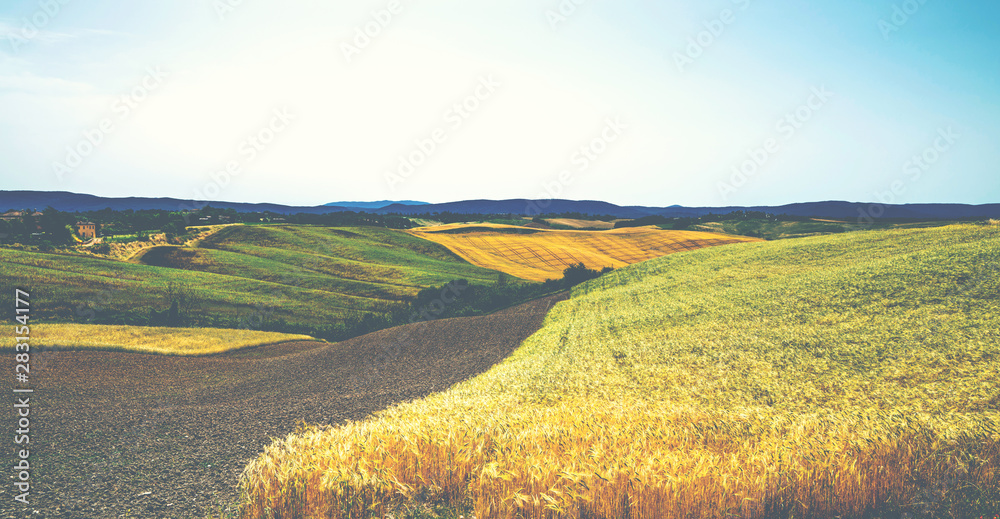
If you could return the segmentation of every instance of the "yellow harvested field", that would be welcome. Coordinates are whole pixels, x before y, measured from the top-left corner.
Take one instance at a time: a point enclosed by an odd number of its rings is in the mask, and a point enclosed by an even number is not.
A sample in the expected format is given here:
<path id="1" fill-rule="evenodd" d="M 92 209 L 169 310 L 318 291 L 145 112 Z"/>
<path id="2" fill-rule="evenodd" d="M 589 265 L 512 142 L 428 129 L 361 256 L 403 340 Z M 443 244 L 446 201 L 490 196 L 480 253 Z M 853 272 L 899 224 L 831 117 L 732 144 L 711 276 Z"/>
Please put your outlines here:
<path id="1" fill-rule="evenodd" d="M 548 219 L 547 222 L 551 225 L 561 225 L 578 229 L 584 229 L 588 228 L 593 229 L 609 230 L 614 228 L 614 222 L 596 221 L 572 219 Z"/>
<path id="2" fill-rule="evenodd" d="M 245 348 L 298 340 L 316 340 L 308 336 L 248 330 L 202 328 L 184 328 L 67 324 L 36 324 L 31 326 L 31 347 L 40 349 L 51 348 L 70 350 L 89 350 L 120 351 L 168 355 L 204 355 L 221 353 Z"/>
<path id="3" fill-rule="evenodd" d="M 545 230 L 498 224 L 452 224 L 440 226 L 418 228 L 408 231 L 413 235 L 441 244 L 472 264 L 500 271 L 521 278 L 536 281 L 561 278 L 564 270 L 571 265 L 582 263 L 588 268 L 621 267 L 674 253 L 721 245 L 761 241 L 760 239 L 694 231 L 667 231 L 652 227 L 624 228 L 605 231 Z"/>

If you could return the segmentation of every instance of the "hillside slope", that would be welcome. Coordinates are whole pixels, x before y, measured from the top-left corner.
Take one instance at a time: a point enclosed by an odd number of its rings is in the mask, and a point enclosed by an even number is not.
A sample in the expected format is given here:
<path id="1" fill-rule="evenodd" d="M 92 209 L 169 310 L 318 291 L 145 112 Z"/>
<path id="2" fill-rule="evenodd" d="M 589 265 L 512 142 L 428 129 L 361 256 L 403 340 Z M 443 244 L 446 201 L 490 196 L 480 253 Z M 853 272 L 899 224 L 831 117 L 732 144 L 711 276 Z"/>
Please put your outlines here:
<path id="1" fill-rule="evenodd" d="M 148 264 L 137 264 L 88 256 L 41 253 L 0 247 L 0 285 L 30 289 L 37 306 L 32 317 L 50 322 L 94 322 L 104 324 L 147 324 L 152 311 L 164 312 L 177 300 L 181 315 L 198 325 L 230 328 L 255 327 L 263 321 L 280 319 L 295 324 L 322 326 L 356 315 L 379 314 L 430 286 L 439 286 L 459 278 L 486 283 L 496 279 L 497 272 L 470 265 L 441 246 L 398 231 L 379 228 L 337 228 L 298 226 L 236 226 L 227 227 L 200 242 L 197 248 L 166 246 L 149 249 L 141 258 Z M 0 295 L 0 302 L 9 301 L 12 308 L 11 293 Z"/>
<path id="2" fill-rule="evenodd" d="M 666 231 L 651 227 L 626 228 L 601 231 L 545 230 L 498 224 L 452 224 L 412 229 L 409 233 L 444 246 L 471 263 L 480 267 L 498 270 L 520 278 L 536 281 L 560 278 L 567 267 L 580 263 L 591 269 L 599 270 L 605 267 L 617 268 L 668 254 L 722 245 L 759 241 L 753 238 L 694 231 Z"/>
<path id="3" fill-rule="evenodd" d="M 163 517 L 201 519 L 235 502 L 240 471 L 274 438 L 289 434 L 302 422 L 333 424 L 360 419 L 388 406 L 426 396 L 480 373 L 504 358 L 540 326 L 547 310 L 566 295 L 538 300 L 486 316 L 431 321 L 384 330 L 336 344 L 308 342 L 287 343 L 212 357 L 182 357 L 113 352 L 58 352 L 32 355 L 31 381 L 32 507 L 23 507 L 11 498 L 0 501 L 0 517 L 34 517 L 72 519 L 158 518 Z M 15 407 L 8 405 L 3 413 L 4 433 L 13 438 L 17 420 Z M 0 356 L 0 369 L 14 372 L 14 354 Z M 15 377 L 0 378 L 0 391 L 10 393 Z"/>
<path id="4" fill-rule="evenodd" d="M 550 313 L 543 327 L 499 366 L 449 391 L 384 411 L 372 419 L 343 426 L 302 431 L 270 446 L 244 473 L 244 517 L 265 517 L 265 505 L 282 517 L 299 513 L 333 517 L 361 516 L 361 509 L 383 514 L 415 497 L 474 511 L 476 519 L 550 516 L 658 518 L 691 517 L 875 517 L 902 513 L 970 517 L 997 511 L 1000 502 L 1000 228 L 965 225 L 942 228 L 866 232 L 706 249 L 667 256 L 622 269 L 579 287 Z"/>

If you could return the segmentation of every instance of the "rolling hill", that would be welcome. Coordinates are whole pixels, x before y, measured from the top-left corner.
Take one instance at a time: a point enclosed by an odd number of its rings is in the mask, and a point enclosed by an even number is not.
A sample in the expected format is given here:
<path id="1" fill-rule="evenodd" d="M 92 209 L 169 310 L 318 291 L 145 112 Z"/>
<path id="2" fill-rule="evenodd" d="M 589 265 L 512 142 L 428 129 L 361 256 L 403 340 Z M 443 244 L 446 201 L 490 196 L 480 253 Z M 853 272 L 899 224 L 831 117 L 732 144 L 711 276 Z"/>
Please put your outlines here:
<path id="1" fill-rule="evenodd" d="M 316 326 L 330 325 L 348 317 L 386 312 L 396 304 L 415 296 L 419 290 L 461 278 L 488 283 L 496 279 L 497 272 L 470 265 L 441 246 L 401 232 L 380 228 L 335 228 L 292 226 L 231 226 L 202 241 L 197 248 L 166 246 L 149 249 L 137 264 L 94 257 L 0 248 L 0 258 L 4 266 L 0 278 L 3 285 L 29 288 L 39 305 L 32 317 L 53 322 L 95 322 L 109 324 L 147 324 L 151 311 L 164 312 L 176 300 L 181 313 L 198 325 L 234 328 L 258 326 L 263 321 L 280 319 L 289 323 Z"/>
<path id="2" fill-rule="evenodd" d="M 78 519 L 166 518 L 203 519 L 235 516 L 221 512 L 239 498 L 236 487 L 242 468 L 276 438 L 292 433 L 301 422 L 336 424 L 363 417 L 392 405 L 423 397 L 479 374 L 509 355 L 521 342 L 539 328 L 550 306 L 566 296 L 554 296 L 483 316 L 430 321 L 388 329 L 335 344 L 307 341 L 272 345 L 213 356 L 147 355 L 117 351 L 58 351 L 32 355 L 31 436 L 31 508 L 28 512 L 11 498 L 0 502 L 0 516 Z M 173 330 L 177 333 L 215 335 L 215 341 L 233 343 L 231 330 Z M 9 404 L 3 412 L 13 439 L 18 411 Z M 14 373 L 15 355 L 0 354 L 0 369 Z M 0 390 L 10 394 L 16 382 L 13 376 L 0 379 Z"/>
<path id="3" fill-rule="evenodd" d="M 331 206 L 335 208 L 348 208 L 352 210 L 359 210 L 370 211 L 374 209 L 380 209 L 395 204 L 399 204 L 407 206 L 415 206 L 426 205 L 429 203 L 409 200 L 395 201 L 383 200 L 385 201 L 365 202 L 336 202 L 325 204 L 325 206 Z"/>
<path id="4" fill-rule="evenodd" d="M 342 426 L 305 428 L 271 445 L 243 473 L 241 518 L 309 516 L 342 517 L 382 516 L 408 504 L 423 503 L 481 517 L 629 517 L 635 519 L 678 517 L 990 517 L 1000 506 L 1000 230 L 997 226 L 959 225 L 941 228 L 862 232 L 704 249 L 662 257 L 615 271 L 574 289 L 571 300 L 556 305 L 541 328 L 508 358 L 480 376 L 444 391 Z"/>
<path id="5" fill-rule="evenodd" d="M 49 206 L 65 212 L 88 211 L 96 211 L 108 208 L 115 210 L 145 210 L 188 211 L 197 210 L 209 205 L 215 208 L 226 209 L 232 208 L 239 212 L 263 212 L 268 211 L 280 214 L 292 214 L 297 213 L 320 214 L 347 211 L 357 211 L 357 209 L 333 206 L 291 206 L 267 203 L 247 203 L 216 201 L 201 201 L 190 199 L 181 199 L 165 197 L 152 198 L 146 197 L 123 197 L 117 198 L 67 192 L 41 191 L 0 191 L 0 213 L 9 209 L 20 209 L 29 208 L 41 210 Z"/>
<path id="6" fill-rule="evenodd" d="M 560 278 L 567 267 L 580 263 L 591 269 L 599 270 L 605 267 L 617 268 L 668 254 L 705 247 L 757 241 L 757 239 L 690 231 L 665 231 L 649 227 L 629 228 L 601 231 L 548 230 L 498 224 L 452 224 L 409 230 L 410 234 L 441 244 L 475 265 L 504 272 L 520 278 L 536 281 Z"/>

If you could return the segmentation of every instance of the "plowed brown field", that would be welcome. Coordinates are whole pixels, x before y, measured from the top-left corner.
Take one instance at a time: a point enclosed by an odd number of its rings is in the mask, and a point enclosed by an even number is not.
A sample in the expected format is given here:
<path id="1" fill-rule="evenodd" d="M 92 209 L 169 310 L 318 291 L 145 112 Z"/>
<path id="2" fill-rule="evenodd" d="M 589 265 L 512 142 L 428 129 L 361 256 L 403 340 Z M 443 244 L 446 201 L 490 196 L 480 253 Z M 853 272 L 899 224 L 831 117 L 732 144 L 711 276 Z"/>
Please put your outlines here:
<path id="1" fill-rule="evenodd" d="M 0 517 L 80 518 L 163 517 L 201 518 L 236 500 L 235 486 L 242 469 L 274 438 L 287 436 L 301 422 L 332 425 L 361 419 L 388 406 L 426 396 L 483 372 L 502 359 L 539 328 L 550 306 L 566 297 L 560 294 L 486 316 L 432 321 L 385 330 L 337 344 L 301 342 L 281 344 L 212 357 L 172 357 L 113 352 L 62 352 L 33 354 L 31 380 L 35 392 L 30 395 L 32 490 L 29 507 L 14 503 L 10 491 L 0 504 Z M 16 423 L 13 405 L 6 405 L 4 433 L 12 439 Z M 14 354 L 2 356 L 0 370 L 13 374 Z M 10 395 L 13 376 L 3 377 L 0 389 Z"/>

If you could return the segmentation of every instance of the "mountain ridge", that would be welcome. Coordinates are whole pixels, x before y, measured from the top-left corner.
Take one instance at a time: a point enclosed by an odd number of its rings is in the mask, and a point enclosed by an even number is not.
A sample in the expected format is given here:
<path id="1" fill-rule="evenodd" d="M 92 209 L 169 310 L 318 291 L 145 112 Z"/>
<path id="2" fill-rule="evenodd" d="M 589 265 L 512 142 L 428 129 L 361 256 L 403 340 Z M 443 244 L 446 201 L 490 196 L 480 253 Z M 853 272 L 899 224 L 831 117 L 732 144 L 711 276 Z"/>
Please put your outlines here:
<path id="1" fill-rule="evenodd" d="M 640 218 L 646 216 L 683 217 L 696 217 L 711 214 L 726 214 L 737 211 L 756 211 L 804 217 L 870 220 L 882 218 L 923 219 L 1000 218 L 1000 204 L 986 204 L 978 205 L 945 203 L 927 204 L 889 204 L 836 201 L 806 202 L 772 206 L 657 207 L 641 206 L 620 206 L 604 201 L 549 199 L 468 200 L 407 206 L 407 201 L 399 201 L 380 208 L 367 208 L 343 205 L 297 206 L 270 203 L 212 202 L 179 199 L 168 197 L 106 197 L 62 191 L 24 191 L 0 190 L 0 211 L 31 209 L 41 210 L 49 206 L 68 212 L 101 210 L 109 207 L 116 210 L 144 210 L 193 211 L 209 206 L 224 209 L 231 208 L 239 212 L 261 212 L 268 211 L 279 214 L 321 214 L 335 212 L 361 212 L 409 215 L 441 213 L 538 215 L 543 214 L 575 213 L 612 216 L 618 218 Z M 380 204 L 381 202 L 359 203 L 353 204 Z"/>

